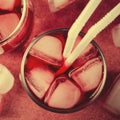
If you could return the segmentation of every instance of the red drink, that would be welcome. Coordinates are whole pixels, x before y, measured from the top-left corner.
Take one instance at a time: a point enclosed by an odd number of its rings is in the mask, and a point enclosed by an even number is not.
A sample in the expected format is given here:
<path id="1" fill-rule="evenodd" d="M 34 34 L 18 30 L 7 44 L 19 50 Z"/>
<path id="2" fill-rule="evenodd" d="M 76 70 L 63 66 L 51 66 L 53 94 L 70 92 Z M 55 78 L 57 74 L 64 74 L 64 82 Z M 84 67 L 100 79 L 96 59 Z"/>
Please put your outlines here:
<path id="1" fill-rule="evenodd" d="M 8 2 L 4 0 L 0 0 L 0 54 L 2 54 L 8 51 L 10 51 L 16 48 L 17 47 L 27 39 L 30 33 L 32 25 L 32 20 L 33 16 L 32 11 L 33 10 L 32 5 L 30 0 L 8 0 Z"/>
<path id="2" fill-rule="evenodd" d="M 80 55 L 68 70 L 64 72 L 61 72 L 62 74 L 57 73 L 59 69 L 60 69 L 64 62 L 63 56 L 62 55 L 65 44 L 65 42 L 67 35 L 67 29 L 56 29 L 58 30 L 53 30 L 45 33 L 37 37 L 30 45 L 27 49 L 23 57 L 22 63 L 21 66 L 21 78 L 26 89 L 33 100 L 39 105 L 47 109 L 48 110 L 55 112 L 67 113 L 76 111 L 81 109 L 85 107 L 97 98 L 101 92 L 105 82 L 106 78 L 106 66 L 103 54 L 95 42 L 90 43 L 86 49 Z M 74 48 L 85 34 L 81 33 L 77 39 Z"/>

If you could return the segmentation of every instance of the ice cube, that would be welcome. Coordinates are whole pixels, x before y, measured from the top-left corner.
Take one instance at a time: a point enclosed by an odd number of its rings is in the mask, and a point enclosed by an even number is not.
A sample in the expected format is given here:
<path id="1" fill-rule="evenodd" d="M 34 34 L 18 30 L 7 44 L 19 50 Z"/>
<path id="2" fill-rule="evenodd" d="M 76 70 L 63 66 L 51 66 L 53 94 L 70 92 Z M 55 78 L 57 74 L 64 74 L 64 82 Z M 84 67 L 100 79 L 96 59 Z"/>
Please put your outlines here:
<path id="1" fill-rule="evenodd" d="M 81 51 L 81 53 L 77 59 L 75 61 L 72 66 L 75 67 L 81 66 L 82 65 L 89 60 L 93 58 L 97 57 L 97 55 L 98 51 L 92 43 L 90 43 L 85 49 L 82 53 Z M 79 35 L 76 40 L 74 45 L 73 50 L 74 50 L 82 39 L 82 36 Z"/>
<path id="2" fill-rule="evenodd" d="M 72 71 L 71 70 L 70 77 L 78 83 L 82 90 L 86 92 L 92 90 L 96 88 L 100 82 L 102 78 L 102 63 L 99 58 L 95 58 L 88 61 L 88 62 L 81 67 L 76 69 Z"/>
<path id="3" fill-rule="evenodd" d="M 18 24 L 19 23 L 19 19 L 17 15 L 18 14 L 12 13 L 8 13 L 10 14 L 6 14 L 0 15 L 0 34 L 2 35 L 3 39 L 7 37 L 11 34 Z"/>
<path id="4" fill-rule="evenodd" d="M 113 113 L 118 114 L 116 115 L 120 115 L 120 75 L 116 78 L 115 83 L 114 85 L 113 83 L 112 89 L 110 89 L 109 93 L 106 98 L 105 102 L 104 107 Z"/>
<path id="5" fill-rule="evenodd" d="M 40 63 L 38 67 L 34 67 L 33 69 L 26 73 L 27 83 L 28 81 L 29 86 L 31 89 L 36 95 L 38 97 L 41 99 L 43 98 L 50 85 L 54 78 L 54 74 L 53 71 L 50 70 L 46 64 L 41 63 L 41 66 Z"/>
<path id="6" fill-rule="evenodd" d="M 47 36 L 49 35 L 45 36 L 38 41 L 36 43 L 32 48 L 30 51 L 30 54 L 33 56 L 37 57 L 46 61 L 52 64 L 52 63 L 55 64 L 60 64 L 61 66 L 62 56 L 62 50 L 63 46 L 61 42 L 58 38 L 51 36 Z"/>
<path id="7" fill-rule="evenodd" d="M 74 2 L 76 0 L 48 0 L 48 4 L 51 11 L 54 12 L 55 12 L 61 9 Z"/>
<path id="8" fill-rule="evenodd" d="M 84 64 L 91 59 L 97 57 L 98 53 L 98 50 L 90 43 L 86 48 L 79 56 L 73 64 L 73 65 L 71 66 L 76 67 L 80 66 Z"/>
<path id="9" fill-rule="evenodd" d="M 63 109 L 66 109 L 74 107 L 79 101 L 80 100 L 82 99 L 82 94 L 79 88 L 71 82 L 68 78 L 64 77 L 60 77 L 56 79 L 49 90 L 48 94 L 45 99 L 45 103 L 46 103 L 51 107 Z"/>
<path id="10" fill-rule="evenodd" d="M 0 0 L 0 10 L 5 10 L 12 11 L 16 6 L 20 5 L 20 0 Z"/>
<path id="11" fill-rule="evenodd" d="M 112 28 L 112 36 L 113 42 L 116 47 L 120 47 L 120 24 L 117 25 Z"/>
<path id="12" fill-rule="evenodd" d="M 14 84 L 14 76 L 12 74 L 4 65 L 0 64 L 0 94 L 4 94 L 8 92 L 10 90 L 11 90 Z"/>

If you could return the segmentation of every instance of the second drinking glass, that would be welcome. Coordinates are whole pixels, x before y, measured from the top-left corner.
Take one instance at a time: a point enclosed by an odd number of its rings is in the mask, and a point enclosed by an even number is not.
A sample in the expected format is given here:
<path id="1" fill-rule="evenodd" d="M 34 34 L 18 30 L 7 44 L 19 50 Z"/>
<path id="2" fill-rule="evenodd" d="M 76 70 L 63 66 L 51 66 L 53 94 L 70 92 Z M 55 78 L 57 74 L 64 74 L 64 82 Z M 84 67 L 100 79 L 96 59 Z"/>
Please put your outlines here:
<path id="1" fill-rule="evenodd" d="M 0 3 L 0 54 L 2 54 L 8 51 L 14 50 L 14 49 L 22 43 L 23 43 L 23 41 L 27 40 L 30 34 L 31 28 L 32 28 L 33 16 L 33 8 L 32 4 L 30 0 L 14 0 L 10 1 L 8 0 L 8 2 L 3 0 L 1 0 Z"/>

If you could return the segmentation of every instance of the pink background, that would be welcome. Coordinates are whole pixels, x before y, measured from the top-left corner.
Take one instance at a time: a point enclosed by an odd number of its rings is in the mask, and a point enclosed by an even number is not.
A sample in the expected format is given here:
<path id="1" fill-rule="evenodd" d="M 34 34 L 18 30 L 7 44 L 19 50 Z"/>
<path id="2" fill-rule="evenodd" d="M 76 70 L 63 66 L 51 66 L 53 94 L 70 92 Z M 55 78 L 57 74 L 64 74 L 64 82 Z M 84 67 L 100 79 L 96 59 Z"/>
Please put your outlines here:
<path id="1" fill-rule="evenodd" d="M 23 53 L 23 48 L 20 47 L 15 50 L 12 52 L 0 56 L 0 63 L 5 64 L 14 75 L 15 79 L 15 83 L 13 89 L 6 94 L 2 100 L 2 110 L 0 114 L 0 120 L 120 120 L 119 116 L 117 116 L 104 109 L 104 103 L 106 95 L 109 90 L 109 88 L 117 75 L 120 73 L 120 48 L 115 47 L 112 40 L 111 34 L 111 30 L 116 24 L 120 23 L 120 17 L 119 17 L 111 24 L 96 37 L 95 40 L 101 48 L 105 56 L 107 64 L 108 73 L 107 77 L 107 81 L 105 85 L 105 89 L 104 89 L 102 94 L 98 100 L 94 103 L 81 111 L 69 114 L 63 114 L 53 113 L 45 110 L 34 103 L 27 94 L 22 85 L 19 79 L 20 66 Z M 29 38 L 28 43 L 37 35 L 45 31 L 52 29 L 59 28 L 70 27 L 74 21 L 80 13 L 86 4 L 88 0 L 76 0 L 76 2 L 68 6 L 60 11 L 55 13 L 51 13 L 48 7 L 47 0 L 33 0 L 34 8 L 34 17 L 35 17 L 33 29 L 32 33 Z M 111 9 L 115 4 L 119 2 L 119 0 L 112 2 L 114 0 L 103 0 L 103 1 L 89 20 L 83 29 L 83 32 L 87 32 L 88 29 L 97 21 Z M 24 47 L 24 49 L 27 45 L 27 43 Z"/>

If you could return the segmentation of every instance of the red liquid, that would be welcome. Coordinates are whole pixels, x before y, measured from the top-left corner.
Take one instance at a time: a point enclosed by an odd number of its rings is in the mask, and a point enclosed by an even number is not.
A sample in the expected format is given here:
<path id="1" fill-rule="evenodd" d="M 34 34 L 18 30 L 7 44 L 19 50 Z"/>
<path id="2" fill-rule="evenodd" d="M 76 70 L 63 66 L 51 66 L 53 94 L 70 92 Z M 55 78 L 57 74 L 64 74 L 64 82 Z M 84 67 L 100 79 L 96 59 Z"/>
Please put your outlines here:
<path id="1" fill-rule="evenodd" d="M 90 99 L 94 98 L 97 87 L 101 87 L 99 85 L 101 82 L 103 78 L 103 65 L 101 57 L 99 52 L 98 49 L 91 44 L 92 47 L 88 48 L 88 50 L 80 55 L 78 59 L 74 62 L 70 68 L 66 70 L 67 66 L 62 66 L 64 62 L 64 59 L 61 59 L 61 66 L 59 63 L 58 65 L 53 63 L 54 62 L 50 59 L 52 55 L 51 52 L 49 57 L 49 53 L 47 57 L 42 57 L 42 52 L 44 52 L 45 52 L 43 56 L 48 52 L 44 51 L 44 47 L 42 45 L 43 48 L 41 53 L 39 54 L 38 52 L 39 51 L 35 52 L 34 44 L 30 51 L 27 57 L 27 60 L 25 66 L 25 76 L 27 84 L 30 90 L 37 97 L 40 103 L 53 108 L 62 109 L 72 109 L 83 104 L 83 105 L 90 101 Z M 62 31 L 61 33 L 47 34 L 56 37 L 60 40 L 61 44 L 62 51 L 63 51 L 65 43 L 65 41 L 67 33 Z M 84 79 L 88 80 L 90 78 L 91 79 L 90 80 L 96 78 L 97 82 L 96 81 L 92 83 L 91 82 L 87 85 L 85 85 L 85 84 L 90 81 L 84 81 Z M 97 70 L 97 69 L 101 69 L 97 72 L 93 74 L 93 72 Z M 50 43 L 50 47 L 54 47 L 55 43 L 54 42 L 53 46 Z M 45 42 L 42 38 L 41 41 L 43 40 L 43 44 Z M 93 77 L 91 78 L 89 77 L 92 75 Z M 38 53 L 39 55 L 37 56 L 37 52 Z M 79 76 L 80 78 L 80 83 L 79 80 Z M 55 57 L 56 59 L 56 55 L 55 53 Z M 88 75 L 89 78 L 86 77 Z M 88 85 L 91 84 L 91 86 Z"/>
<path id="2" fill-rule="evenodd" d="M 33 15 L 31 6 L 28 4 L 31 4 L 30 1 L 26 1 L 28 6 L 27 5 L 27 10 L 25 18 L 22 24 L 18 30 L 14 35 L 10 36 L 9 35 L 12 33 L 17 26 L 12 30 L 10 34 L 4 37 L 1 37 L 0 42 L 0 46 L 3 50 L 3 52 L 5 52 L 10 51 L 14 49 L 27 40 L 30 34 L 32 26 L 32 23 Z M 23 4 L 22 6 L 20 2 L 12 11 L 2 10 L 0 10 L 0 15 L 8 15 L 12 13 L 17 15 L 20 21 L 22 15 L 22 11 L 21 10 L 23 6 Z M 7 38 L 8 36 L 9 36 L 9 38 Z M 13 24 L 12 22 L 11 24 Z"/>

